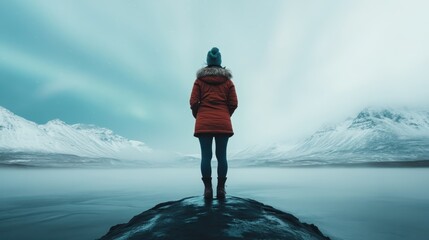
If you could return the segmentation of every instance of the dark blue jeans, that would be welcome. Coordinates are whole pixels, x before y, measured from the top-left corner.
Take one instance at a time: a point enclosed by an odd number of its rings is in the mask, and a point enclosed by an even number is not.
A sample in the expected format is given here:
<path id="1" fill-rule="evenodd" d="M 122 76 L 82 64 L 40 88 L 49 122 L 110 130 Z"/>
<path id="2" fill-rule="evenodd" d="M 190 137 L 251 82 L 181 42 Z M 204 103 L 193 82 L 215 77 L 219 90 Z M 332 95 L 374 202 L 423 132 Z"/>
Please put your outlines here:
<path id="1" fill-rule="evenodd" d="M 211 161 L 213 153 L 212 152 L 212 146 L 213 138 L 215 139 L 216 149 L 216 156 L 218 163 L 217 171 L 218 177 L 226 177 L 228 168 L 227 159 L 227 145 L 229 136 L 225 135 L 205 135 L 199 137 L 200 147 L 201 145 L 201 172 L 203 177 L 211 177 Z"/>

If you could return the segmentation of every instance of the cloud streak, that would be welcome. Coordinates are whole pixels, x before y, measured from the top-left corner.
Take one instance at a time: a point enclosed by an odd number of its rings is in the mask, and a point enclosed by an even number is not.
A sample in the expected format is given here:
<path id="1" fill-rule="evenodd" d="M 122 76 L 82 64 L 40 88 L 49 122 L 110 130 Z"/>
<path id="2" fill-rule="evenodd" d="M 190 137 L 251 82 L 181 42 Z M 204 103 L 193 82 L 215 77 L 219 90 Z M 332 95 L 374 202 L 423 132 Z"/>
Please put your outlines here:
<path id="1" fill-rule="evenodd" d="M 428 92 L 429 82 L 425 80 L 429 75 L 426 67 L 429 57 L 429 50 L 425 43 L 429 38 L 424 24 L 428 19 L 418 4 L 411 4 L 399 1 L 378 3 L 364 1 L 360 2 L 331 4 L 322 3 L 318 4 L 299 3 L 295 4 L 288 3 L 283 6 L 283 15 L 276 24 L 276 31 L 272 38 L 272 42 L 259 75 L 252 79 L 253 87 L 245 89 L 252 92 L 253 97 L 245 100 L 258 111 L 247 110 L 247 119 L 251 119 L 255 122 L 266 122 L 271 127 L 253 128 L 253 138 L 264 136 L 273 141 L 295 138 L 309 134 L 327 122 L 337 121 L 354 113 L 367 106 L 395 106 L 428 107 Z M 248 122 L 246 128 L 250 130 L 253 122 Z"/>

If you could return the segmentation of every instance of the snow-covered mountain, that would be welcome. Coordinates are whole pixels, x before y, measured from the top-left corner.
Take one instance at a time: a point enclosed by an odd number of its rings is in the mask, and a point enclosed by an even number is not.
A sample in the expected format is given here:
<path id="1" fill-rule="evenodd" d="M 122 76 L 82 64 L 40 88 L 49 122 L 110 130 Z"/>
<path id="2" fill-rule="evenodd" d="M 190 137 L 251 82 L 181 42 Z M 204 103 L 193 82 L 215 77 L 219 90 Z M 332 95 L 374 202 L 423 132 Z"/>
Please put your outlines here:
<path id="1" fill-rule="evenodd" d="M 370 160 L 390 161 L 393 160 L 429 160 L 429 113 L 406 110 L 380 109 L 369 108 L 360 112 L 355 118 L 349 119 L 333 127 L 321 130 L 317 132 L 307 139 L 297 147 L 291 151 L 291 154 L 303 155 L 309 158 L 337 159 L 342 158 L 345 162 L 349 159 L 354 161 L 359 160 L 363 161 Z"/>
<path id="2" fill-rule="evenodd" d="M 316 132 L 310 137 L 290 148 L 284 149 L 275 145 L 260 151 L 257 153 L 251 153 L 257 158 L 246 157 L 240 158 L 239 155 L 244 153 L 234 156 L 239 160 L 246 160 L 241 162 L 250 161 L 250 165 L 303 165 L 326 164 L 340 164 L 365 162 L 429 160 L 429 112 L 398 109 L 387 109 L 367 108 L 358 113 L 354 118 L 350 118 L 336 125 L 328 127 Z"/>
<path id="3" fill-rule="evenodd" d="M 111 130 L 91 125 L 77 124 L 69 125 L 57 119 L 42 125 L 39 125 L 16 115 L 4 108 L 0 106 L 0 153 L 36 153 L 59 154 L 72 155 L 91 158 L 108 158 L 113 159 L 136 160 L 143 158 L 152 151 L 151 149 L 142 142 L 130 140 L 115 134 Z"/>
<path id="4" fill-rule="evenodd" d="M 429 160 L 429 112 L 398 109 L 385 109 L 367 108 L 358 113 L 355 117 L 347 119 L 339 124 L 321 129 L 303 141 L 294 145 L 284 146 L 280 144 L 252 146 L 247 149 L 229 155 L 230 166 L 293 166 L 377 162 Z M 138 165 L 150 166 L 196 166 L 200 160 L 199 154 L 193 155 L 184 155 L 161 152 L 156 153 L 142 142 L 130 140 L 114 134 L 111 130 L 90 125 L 77 124 L 69 125 L 59 120 L 53 120 L 43 125 L 39 125 L 16 115 L 4 108 L 0 107 L 0 164 L 19 164 L 35 166 L 102 166 L 106 163 L 113 166 L 133 166 L 136 162 L 125 162 L 120 160 L 138 160 Z"/>

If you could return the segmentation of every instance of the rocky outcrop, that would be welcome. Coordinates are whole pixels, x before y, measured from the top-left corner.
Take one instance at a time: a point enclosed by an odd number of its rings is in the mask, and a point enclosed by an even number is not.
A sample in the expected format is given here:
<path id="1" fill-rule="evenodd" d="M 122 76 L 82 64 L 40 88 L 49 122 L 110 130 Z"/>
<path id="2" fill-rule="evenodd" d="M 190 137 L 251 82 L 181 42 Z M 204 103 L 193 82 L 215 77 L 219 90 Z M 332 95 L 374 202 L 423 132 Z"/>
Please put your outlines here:
<path id="1" fill-rule="evenodd" d="M 299 219 L 292 215 L 263 204 L 254 200 L 230 196 L 223 200 L 206 201 L 201 197 L 190 197 L 180 200 L 161 203 L 150 209 L 134 217 L 127 223 L 113 226 L 106 235 L 100 238 L 101 240 L 116 239 L 173 239 L 177 240 L 184 239 L 214 239 L 218 240 L 223 239 L 300 239 L 304 240 L 315 239 L 331 239 L 323 235 L 315 225 L 300 222 Z"/>

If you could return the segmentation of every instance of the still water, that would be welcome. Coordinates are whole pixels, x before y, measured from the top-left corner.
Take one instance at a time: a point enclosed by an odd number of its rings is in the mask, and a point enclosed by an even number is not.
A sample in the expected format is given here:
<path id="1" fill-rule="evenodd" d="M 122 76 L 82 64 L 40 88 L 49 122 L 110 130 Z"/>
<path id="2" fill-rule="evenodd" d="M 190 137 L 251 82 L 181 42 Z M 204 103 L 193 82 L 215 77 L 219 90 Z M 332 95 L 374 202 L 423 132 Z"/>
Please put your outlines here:
<path id="1" fill-rule="evenodd" d="M 429 169 L 393 168 L 287 168 L 280 169 L 268 168 L 230 168 L 228 173 L 227 194 L 256 200 L 293 214 L 302 221 L 317 225 L 323 233 L 334 239 L 362 239 L 373 240 L 388 239 L 429 239 Z M 38 239 L 42 240 L 59 239 L 95 239 L 105 234 L 111 226 L 128 221 L 133 216 L 161 202 L 202 194 L 202 184 L 198 169 L 184 168 L 171 169 L 162 168 L 158 169 L 0 169 L 0 240 Z"/>

